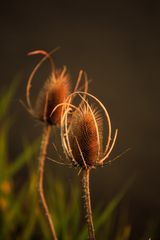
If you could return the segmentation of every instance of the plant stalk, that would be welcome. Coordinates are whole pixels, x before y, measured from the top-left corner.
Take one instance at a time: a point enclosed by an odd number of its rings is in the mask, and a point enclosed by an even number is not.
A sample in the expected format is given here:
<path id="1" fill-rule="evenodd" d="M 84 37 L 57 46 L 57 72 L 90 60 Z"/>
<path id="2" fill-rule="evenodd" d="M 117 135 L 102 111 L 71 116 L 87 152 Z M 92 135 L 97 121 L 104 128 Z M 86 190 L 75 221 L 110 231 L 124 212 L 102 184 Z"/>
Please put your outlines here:
<path id="1" fill-rule="evenodd" d="M 57 238 L 54 225 L 52 220 L 51 215 L 48 208 L 44 193 L 43 181 L 44 179 L 44 171 L 46 155 L 47 148 L 50 136 L 51 130 L 51 126 L 47 124 L 47 125 L 44 126 L 42 138 L 40 151 L 39 160 L 39 179 L 38 184 L 39 192 L 42 204 L 43 207 L 49 224 L 53 239 L 53 240 L 57 240 Z"/>
<path id="2" fill-rule="evenodd" d="M 92 212 L 91 206 L 90 193 L 90 185 L 89 181 L 91 180 L 89 180 L 90 174 L 90 169 L 84 169 L 82 173 L 82 195 L 84 199 L 84 203 L 85 217 L 87 225 L 88 231 L 89 240 L 96 240 L 94 227 L 93 223 Z"/>

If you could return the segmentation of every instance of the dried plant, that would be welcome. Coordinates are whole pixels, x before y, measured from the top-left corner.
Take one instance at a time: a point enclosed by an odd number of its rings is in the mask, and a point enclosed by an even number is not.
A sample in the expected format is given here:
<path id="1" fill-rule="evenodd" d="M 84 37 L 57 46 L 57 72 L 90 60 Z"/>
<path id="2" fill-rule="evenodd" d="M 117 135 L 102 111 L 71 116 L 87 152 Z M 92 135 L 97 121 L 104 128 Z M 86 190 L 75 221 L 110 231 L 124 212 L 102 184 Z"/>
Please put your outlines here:
<path id="1" fill-rule="evenodd" d="M 104 162 L 109 156 L 114 146 L 117 136 L 118 130 L 116 129 L 112 142 L 111 141 L 111 123 L 109 115 L 106 109 L 102 103 L 95 97 L 89 93 L 77 91 L 77 92 L 71 94 L 64 105 L 64 109 L 63 115 L 61 119 L 61 137 L 64 151 L 67 158 L 71 163 L 69 165 L 79 168 L 79 174 L 82 170 L 82 191 L 84 202 L 84 207 L 86 215 L 86 223 L 87 223 L 89 239 L 95 239 L 95 234 L 93 222 L 92 217 L 92 213 L 90 195 L 89 179 L 90 175 L 90 170 L 98 166 L 102 166 Z M 103 132 L 104 123 L 106 123 L 108 127 L 108 135 L 107 140 L 104 147 L 104 139 L 102 138 Z M 72 104 L 73 99 L 75 95 L 79 96 L 81 101 L 78 107 Z M 89 103 L 89 98 L 97 104 L 97 108 Z M 101 110 L 103 111 L 105 116 L 106 120 L 102 119 L 102 114 Z M 53 110 L 53 114 L 61 104 Z"/>
<path id="2" fill-rule="evenodd" d="M 44 193 L 43 185 L 44 171 L 44 167 L 46 155 L 47 148 L 50 136 L 51 130 L 51 125 L 56 125 L 60 123 L 61 109 L 57 109 L 52 117 L 49 117 L 53 107 L 62 102 L 64 102 L 69 92 L 69 75 L 66 68 L 62 70 L 57 70 L 54 65 L 51 56 L 47 52 L 40 50 L 32 52 L 28 55 L 43 54 L 44 57 L 36 66 L 31 73 L 27 84 L 26 93 L 26 97 L 28 110 L 31 114 L 33 116 L 37 119 L 44 122 L 43 134 L 42 135 L 41 146 L 39 158 L 39 178 L 38 185 L 41 201 L 46 215 L 49 223 L 50 228 L 52 233 L 53 239 L 57 240 L 57 237 L 54 225 L 48 208 Z M 52 70 L 50 77 L 45 81 L 44 85 L 37 98 L 35 108 L 33 108 L 31 103 L 30 96 L 31 84 L 34 76 L 37 71 L 41 65 L 47 58 L 49 59 L 51 64 Z"/>
<path id="3" fill-rule="evenodd" d="M 61 108 L 59 108 L 50 116 L 53 109 L 55 107 L 59 104 L 63 102 L 65 102 L 65 100 L 69 93 L 70 89 L 70 77 L 66 67 L 64 66 L 62 70 L 56 68 L 52 59 L 50 55 L 56 50 L 54 50 L 50 53 L 48 53 L 42 50 L 38 50 L 36 51 L 31 52 L 27 55 L 30 55 L 43 54 L 44 56 L 40 62 L 36 65 L 30 75 L 27 83 L 26 92 L 27 109 L 35 118 L 46 123 L 50 125 L 56 125 L 60 124 L 61 114 Z M 50 60 L 51 66 L 51 73 L 49 78 L 45 81 L 44 85 L 41 90 L 37 97 L 35 106 L 33 109 L 30 98 L 30 94 L 32 83 L 33 78 L 37 71 L 40 67 L 41 65 L 47 58 Z"/>
<path id="4" fill-rule="evenodd" d="M 34 55 L 41 54 L 45 56 L 42 59 L 34 68 L 30 75 L 27 83 L 26 92 L 27 110 L 34 118 L 44 122 L 44 127 L 42 137 L 40 153 L 39 158 L 39 181 L 38 183 L 40 196 L 43 207 L 48 220 L 49 225 L 52 233 L 53 239 L 57 239 L 56 231 L 48 208 L 44 193 L 43 185 L 45 161 L 47 148 L 49 141 L 52 126 L 60 126 L 63 107 L 63 106 L 70 91 L 70 77 L 67 68 L 64 66 L 62 70 L 56 68 L 52 59 L 51 56 L 56 49 L 49 53 L 43 50 L 37 50 L 29 53 L 28 55 Z M 33 78 L 41 65 L 46 59 L 49 59 L 51 66 L 51 73 L 49 78 L 45 82 L 43 87 L 38 95 L 34 109 L 32 106 L 30 98 L 31 87 Z M 74 91 L 76 91 L 79 87 L 80 82 L 82 77 L 83 71 L 81 70 L 78 77 L 76 85 Z M 88 87 L 88 82 L 86 77 L 85 79 L 84 91 L 87 91 Z M 56 109 L 53 114 L 52 111 L 55 107 Z M 57 104 L 60 107 L 56 108 Z"/>

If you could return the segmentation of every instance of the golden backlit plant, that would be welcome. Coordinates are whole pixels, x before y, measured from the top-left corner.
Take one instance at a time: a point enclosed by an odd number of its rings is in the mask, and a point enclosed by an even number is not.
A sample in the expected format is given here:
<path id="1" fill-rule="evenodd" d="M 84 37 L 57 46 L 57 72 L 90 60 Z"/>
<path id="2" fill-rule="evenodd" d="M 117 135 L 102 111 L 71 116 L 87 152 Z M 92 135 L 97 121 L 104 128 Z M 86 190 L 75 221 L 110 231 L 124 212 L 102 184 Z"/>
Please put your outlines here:
<path id="1" fill-rule="evenodd" d="M 117 138 L 118 130 L 116 129 L 113 139 L 111 139 L 112 133 L 111 123 L 109 115 L 107 110 L 104 106 L 101 101 L 91 94 L 84 92 L 78 91 L 69 95 L 66 101 L 66 103 L 57 105 L 52 112 L 53 114 L 57 109 L 63 105 L 63 114 L 61 118 L 61 138 L 64 151 L 65 154 L 70 163 L 68 164 L 74 167 L 79 168 L 79 174 L 82 170 L 82 194 L 84 201 L 84 207 L 86 215 L 86 223 L 87 223 L 89 239 L 95 239 L 95 232 L 93 223 L 92 214 L 90 195 L 89 179 L 90 175 L 90 170 L 98 166 L 102 166 L 104 162 L 109 156 L 115 144 L 116 138 Z M 104 128 L 104 124 L 107 124 L 108 130 L 108 135 L 106 141 L 103 135 Z M 77 95 L 80 99 L 80 103 L 77 107 L 73 102 L 73 99 Z M 104 114 L 105 119 L 102 116 L 102 111 Z M 91 99 L 92 103 L 89 102 Z"/>
<path id="2" fill-rule="evenodd" d="M 26 107 L 28 111 L 34 118 L 39 120 L 43 122 L 44 124 L 43 132 L 42 136 L 40 153 L 39 158 L 39 177 L 38 186 L 41 200 L 52 234 L 53 239 L 57 240 L 57 235 L 55 229 L 47 204 L 44 193 L 43 184 L 44 172 L 44 168 L 47 148 L 49 141 L 52 126 L 57 126 L 57 127 L 61 125 L 61 116 L 63 116 L 63 106 L 70 92 L 70 77 L 66 65 L 61 69 L 57 69 L 54 64 L 53 60 L 51 56 L 56 49 L 49 53 L 43 50 L 37 50 L 29 53 L 28 55 L 34 55 L 41 54 L 44 56 L 40 62 L 35 66 L 28 79 L 26 90 L 26 97 L 27 107 Z M 45 81 L 44 85 L 39 93 L 35 103 L 35 107 L 32 106 L 30 96 L 31 89 L 32 83 L 33 78 L 42 64 L 47 58 L 50 62 L 51 66 L 51 73 L 48 79 Z M 76 91 L 79 87 L 80 82 L 84 71 L 80 71 L 74 91 Z M 88 82 L 86 77 L 85 82 L 84 88 L 86 92 L 88 88 Z M 53 114 L 52 111 L 55 107 L 56 109 Z M 57 109 L 56 106 L 60 106 Z"/>

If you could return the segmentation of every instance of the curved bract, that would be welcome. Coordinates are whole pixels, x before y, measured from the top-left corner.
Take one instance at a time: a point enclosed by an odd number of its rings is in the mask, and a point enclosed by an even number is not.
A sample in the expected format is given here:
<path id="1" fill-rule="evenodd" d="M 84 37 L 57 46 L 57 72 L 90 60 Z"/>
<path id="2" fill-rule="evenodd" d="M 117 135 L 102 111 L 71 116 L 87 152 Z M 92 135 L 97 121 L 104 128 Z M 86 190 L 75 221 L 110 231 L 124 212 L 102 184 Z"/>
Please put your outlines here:
<path id="1" fill-rule="evenodd" d="M 64 105 L 63 110 L 63 115 L 61 119 L 61 137 L 64 151 L 66 155 L 71 161 L 74 165 L 78 166 L 83 169 L 92 168 L 98 165 L 102 165 L 104 161 L 108 158 L 115 144 L 118 132 L 117 128 L 113 137 L 113 141 L 111 141 L 111 123 L 109 115 L 107 110 L 101 102 L 94 96 L 86 92 L 76 91 L 68 96 Z M 108 135 L 107 140 L 105 144 L 105 149 L 103 149 L 103 137 L 104 124 L 107 124 L 108 130 Z M 73 105 L 73 98 L 79 97 L 81 103 L 77 106 Z M 104 113 L 105 118 L 102 117 L 102 110 Z M 93 102 L 91 105 L 89 101 Z"/>

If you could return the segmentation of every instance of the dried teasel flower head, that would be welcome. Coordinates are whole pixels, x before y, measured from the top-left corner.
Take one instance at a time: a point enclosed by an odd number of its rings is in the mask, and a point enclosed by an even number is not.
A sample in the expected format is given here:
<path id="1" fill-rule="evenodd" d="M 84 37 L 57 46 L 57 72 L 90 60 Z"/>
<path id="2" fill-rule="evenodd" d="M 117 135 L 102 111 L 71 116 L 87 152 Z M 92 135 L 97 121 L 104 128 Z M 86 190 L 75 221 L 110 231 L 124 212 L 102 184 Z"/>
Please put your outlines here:
<path id="1" fill-rule="evenodd" d="M 39 50 L 31 52 L 27 55 L 33 55 L 40 54 L 44 55 L 44 56 L 41 61 L 37 64 L 31 73 L 30 76 L 28 80 L 26 91 L 26 98 L 29 112 L 36 118 L 51 125 L 56 125 L 60 124 L 61 119 L 61 108 L 58 108 L 51 117 L 51 113 L 54 107 L 58 104 L 59 104 L 66 101 L 65 100 L 69 93 L 70 88 L 70 84 L 69 82 L 70 78 L 66 67 L 65 67 L 61 70 L 57 70 L 55 66 L 51 57 L 51 53 L 47 53 L 47 52 L 42 50 Z M 30 95 L 31 86 L 33 78 L 35 74 L 40 67 L 41 65 L 46 59 L 50 60 L 52 70 L 49 78 L 45 81 L 44 85 L 41 90 L 37 97 L 35 107 L 33 108 L 31 104 Z M 54 49 L 52 53 L 55 51 Z"/>
<path id="2" fill-rule="evenodd" d="M 42 121 L 47 121 L 48 124 L 55 125 L 59 125 L 61 120 L 61 117 L 62 107 L 57 108 L 55 112 L 52 115 L 51 113 L 54 107 L 55 107 L 59 104 L 65 102 L 66 99 L 69 93 L 70 88 L 69 83 L 69 75 L 65 66 L 63 70 L 59 70 L 55 72 L 52 72 L 51 76 L 49 78 L 45 83 L 37 99 L 35 109 L 35 113 L 38 119 Z"/>
<path id="3" fill-rule="evenodd" d="M 43 50 L 39 50 L 31 52 L 27 55 L 33 55 L 40 54 L 44 55 L 44 56 L 41 61 L 37 64 L 31 73 L 27 83 L 26 92 L 27 107 L 29 112 L 36 118 L 51 125 L 60 125 L 61 121 L 62 110 L 63 106 L 62 105 L 65 101 L 70 91 L 70 77 L 67 69 L 64 65 L 63 69 L 56 69 L 56 68 L 51 57 L 51 55 L 56 49 L 49 53 Z M 41 65 L 46 59 L 49 59 L 51 66 L 52 70 L 49 78 L 45 81 L 44 85 L 41 90 L 37 97 L 35 107 L 33 108 L 31 104 L 30 95 L 32 81 L 35 74 L 40 67 Z M 78 89 L 81 79 L 83 71 L 80 71 L 76 86 L 75 87 L 74 91 Z M 88 82 L 86 78 L 85 80 L 85 87 L 87 90 L 88 86 Z M 58 105 L 60 105 L 56 110 L 52 114 L 52 110 Z"/>
<path id="4" fill-rule="evenodd" d="M 94 168 L 99 165 L 103 165 L 103 163 L 109 156 L 113 148 L 118 134 L 117 128 L 112 141 L 111 138 L 111 123 L 109 115 L 106 109 L 102 103 L 94 96 L 88 93 L 78 91 L 68 96 L 68 103 L 64 107 L 64 113 L 61 119 L 61 135 L 64 151 L 67 157 L 72 163 L 74 166 L 78 166 L 82 169 Z M 71 105 L 72 98 L 76 95 L 80 96 L 81 102 L 78 107 L 72 104 Z M 105 122 L 107 124 L 108 130 L 108 134 L 105 145 L 103 142 L 106 141 L 102 138 Z M 89 99 L 93 101 L 93 99 L 98 108 L 97 108 L 89 103 Z M 105 119 L 102 119 L 102 110 L 104 113 Z"/>

